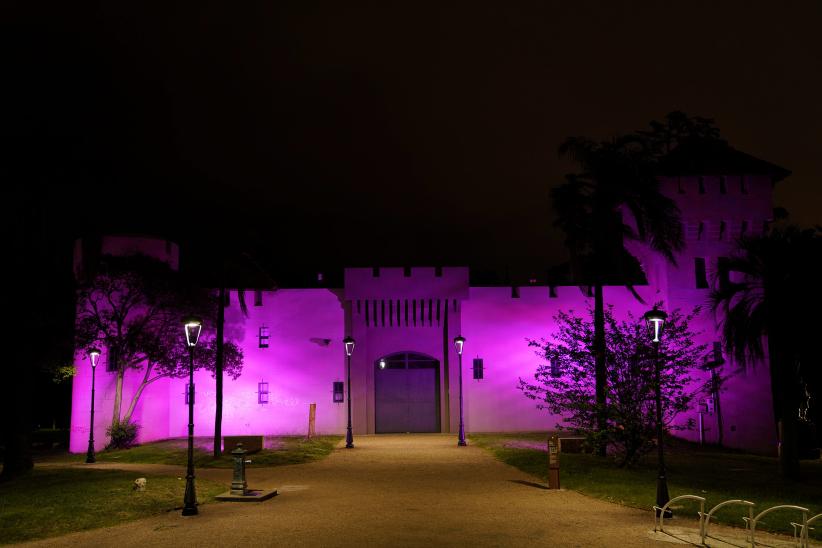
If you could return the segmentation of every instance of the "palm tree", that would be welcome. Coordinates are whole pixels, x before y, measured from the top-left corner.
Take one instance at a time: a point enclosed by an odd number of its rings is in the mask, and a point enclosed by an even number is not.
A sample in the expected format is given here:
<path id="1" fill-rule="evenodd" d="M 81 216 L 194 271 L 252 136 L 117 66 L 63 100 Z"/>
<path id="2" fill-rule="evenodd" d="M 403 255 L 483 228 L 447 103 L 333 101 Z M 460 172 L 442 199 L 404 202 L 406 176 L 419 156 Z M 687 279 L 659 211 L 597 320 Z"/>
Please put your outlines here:
<path id="1" fill-rule="evenodd" d="M 225 243 L 221 247 L 221 255 L 219 259 L 218 302 L 216 333 L 215 366 L 215 419 L 213 453 L 215 459 L 222 455 L 222 422 L 223 400 L 223 369 L 225 357 L 225 309 L 230 280 L 237 288 L 237 300 L 243 316 L 248 316 L 248 310 L 245 296 L 247 284 L 256 287 L 264 286 L 271 289 L 276 288 L 276 284 L 249 252 L 242 252 L 231 258 L 229 254 Z"/>
<path id="2" fill-rule="evenodd" d="M 215 361 L 215 419 L 213 449 L 213 458 L 218 459 L 222 454 L 222 422 L 223 400 L 223 374 L 225 355 L 225 340 L 224 336 L 226 295 L 228 293 L 224 262 L 221 266 L 220 282 L 218 292 L 216 336 Z M 241 288 L 237 290 L 238 301 L 243 315 L 248 316 L 247 305 L 245 299 L 245 290 Z"/>
<path id="3" fill-rule="evenodd" d="M 812 371 L 803 371 L 803 366 L 818 359 L 818 349 L 814 348 L 819 333 L 812 333 L 818 324 L 818 311 L 821 300 L 817 277 L 821 267 L 822 245 L 819 229 L 802 230 L 789 226 L 772 230 L 767 236 L 739 239 L 737 252 L 726 263 L 727 272 L 733 273 L 733 278 L 724 280 L 710 295 L 714 311 L 719 313 L 723 342 L 726 350 L 741 367 L 750 367 L 767 357 L 770 370 L 773 406 L 780 442 L 780 473 L 785 477 L 799 479 L 798 421 L 804 392 L 803 377 L 812 377 Z"/>
<path id="4" fill-rule="evenodd" d="M 674 264 L 676 254 L 684 245 L 679 209 L 673 200 L 663 195 L 655 171 L 657 148 L 646 136 L 629 135 L 609 142 L 597 142 L 583 138 L 569 138 L 559 148 L 560 153 L 576 161 L 581 168 L 581 173 L 566 176 L 566 182 L 553 191 L 552 196 L 558 218 L 556 225 L 564 231 L 570 255 L 573 275 L 577 282 L 594 288 L 594 336 L 596 403 L 598 408 L 597 425 L 600 432 L 606 431 L 606 393 L 605 332 L 603 286 L 607 284 L 631 284 L 629 269 L 635 262 L 624 247 L 624 239 L 643 241 Z M 605 456 L 604 440 L 597 450 L 600 455 Z M 625 223 L 624 212 L 631 216 L 633 224 Z"/>

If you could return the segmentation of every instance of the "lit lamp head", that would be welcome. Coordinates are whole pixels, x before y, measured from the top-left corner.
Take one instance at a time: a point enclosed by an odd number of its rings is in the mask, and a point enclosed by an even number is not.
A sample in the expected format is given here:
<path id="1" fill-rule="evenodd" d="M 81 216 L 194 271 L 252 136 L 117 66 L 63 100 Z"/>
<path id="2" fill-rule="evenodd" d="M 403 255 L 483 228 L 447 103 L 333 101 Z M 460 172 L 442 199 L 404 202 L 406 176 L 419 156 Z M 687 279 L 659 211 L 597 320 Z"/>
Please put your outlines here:
<path id="1" fill-rule="evenodd" d="M 459 335 L 453 339 L 456 351 L 458 355 L 462 355 L 463 351 L 464 344 L 466 339 L 460 335 Z"/>
<path id="2" fill-rule="evenodd" d="M 384 358 L 380 358 L 378 365 L 381 370 L 384 370 L 387 366 L 386 360 Z"/>
<path id="3" fill-rule="evenodd" d="M 88 348 L 88 353 L 92 368 L 96 368 L 99 358 L 101 354 L 100 350 L 96 348 Z"/>
<path id="4" fill-rule="evenodd" d="M 650 338 L 652 343 L 659 343 L 667 316 L 665 312 L 656 308 L 645 313 L 644 317 Z"/>
<path id="5" fill-rule="evenodd" d="M 353 338 L 347 335 L 343 340 L 346 356 L 350 357 L 353 353 L 355 342 Z"/>
<path id="6" fill-rule="evenodd" d="M 189 317 L 184 320 L 184 323 L 187 346 L 192 347 L 196 346 L 202 329 L 202 323 L 200 319 L 195 317 Z"/>

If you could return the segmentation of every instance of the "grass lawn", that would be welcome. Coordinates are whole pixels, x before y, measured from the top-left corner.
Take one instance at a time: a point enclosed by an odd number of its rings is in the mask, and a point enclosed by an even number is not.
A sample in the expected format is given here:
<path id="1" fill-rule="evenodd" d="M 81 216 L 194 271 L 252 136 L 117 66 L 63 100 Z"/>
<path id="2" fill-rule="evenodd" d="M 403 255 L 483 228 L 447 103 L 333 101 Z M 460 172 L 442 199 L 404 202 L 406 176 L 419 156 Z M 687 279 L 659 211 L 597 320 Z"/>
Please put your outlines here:
<path id="1" fill-rule="evenodd" d="M 802 482 L 785 481 L 777 476 L 777 459 L 718 450 L 676 440 L 665 449 L 669 492 L 671 497 L 686 494 L 695 494 L 706 498 L 706 511 L 720 502 L 730 499 L 744 499 L 756 503 L 756 512 L 778 504 L 792 504 L 808 507 L 813 515 L 822 512 L 822 461 L 802 461 Z M 561 454 L 561 486 L 584 494 L 620 504 L 648 510 L 654 505 L 656 489 L 656 452 L 645 457 L 636 467 L 629 469 L 619 468 L 612 461 L 585 454 Z M 547 454 L 544 449 L 546 441 L 546 433 L 528 434 L 471 434 L 470 442 L 489 450 L 500 460 L 547 482 Z M 792 532 L 788 522 L 800 520 L 797 513 L 775 513 L 766 518 L 765 530 Z M 741 507 L 721 509 L 711 520 L 744 527 L 741 517 L 747 511 Z M 677 515 L 696 517 L 697 507 L 686 505 Z"/>
<path id="2" fill-rule="evenodd" d="M 18 542 L 113 525 L 181 508 L 186 481 L 173 477 L 148 475 L 115 470 L 100 470 L 50 467 L 36 469 L 28 476 L 0 484 L 0 544 Z M 225 485 L 198 478 L 196 484 L 200 504 L 211 502 L 214 496 L 226 490 Z M 146 492 L 139 492 L 132 489 L 133 480 L 138 476 L 147 478 Z"/>
<path id="3" fill-rule="evenodd" d="M 284 436 L 274 439 L 275 449 L 265 449 L 247 456 L 252 462 L 252 466 L 275 466 L 291 464 L 299 464 L 321 459 L 330 454 L 334 447 L 342 438 L 341 436 L 317 436 L 309 440 L 299 436 Z M 187 439 L 172 439 L 143 444 L 126 450 L 103 451 L 96 454 L 96 462 L 107 463 L 121 462 L 132 463 L 167 464 L 185 466 L 187 457 Z M 196 438 L 194 455 L 195 467 L 232 468 L 233 460 L 230 454 L 225 454 L 219 459 L 213 459 L 210 448 L 211 438 Z M 50 456 L 43 461 L 84 461 L 85 454 L 63 454 Z"/>

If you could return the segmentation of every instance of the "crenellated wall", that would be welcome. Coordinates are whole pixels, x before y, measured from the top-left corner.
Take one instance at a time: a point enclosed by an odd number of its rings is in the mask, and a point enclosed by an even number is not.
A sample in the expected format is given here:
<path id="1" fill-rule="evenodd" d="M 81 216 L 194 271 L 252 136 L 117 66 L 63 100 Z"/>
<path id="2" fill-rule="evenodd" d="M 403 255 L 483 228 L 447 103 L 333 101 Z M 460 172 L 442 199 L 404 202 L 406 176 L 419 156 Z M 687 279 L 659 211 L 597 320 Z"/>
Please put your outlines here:
<path id="1" fill-rule="evenodd" d="M 519 378 L 531 378 L 540 360 L 526 341 L 551 336 L 554 316 L 561 310 L 586 311 L 593 303 L 577 286 L 470 287 L 468 268 L 348 268 L 342 289 L 287 289 L 271 292 L 247 292 L 248 316 L 241 314 L 235 290 L 229 295 L 226 336 L 242 347 L 246 361 L 240 379 L 224 381 L 223 434 L 303 434 L 307 431 L 309 404 L 317 403 L 317 433 L 345 433 L 346 403 L 332 403 L 332 383 L 347 380 L 342 338 L 348 334 L 357 340 L 350 367 L 354 434 L 376 433 L 377 387 L 381 378 L 380 358 L 411 354 L 436 366 L 436 382 L 431 385 L 439 419 L 432 431 L 457 432 L 459 417 L 459 361 L 452 342 L 458 334 L 466 338 L 463 366 L 465 421 L 468 432 L 545 430 L 554 427 L 559 419 L 541 411 L 516 388 Z M 719 339 L 716 321 L 708 306 L 709 289 L 719 282 L 719 260 L 732 252 L 734 239 L 743 233 L 760 234 L 771 216 L 772 179 L 766 176 L 661 177 L 662 189 L 681 206 L 686 246 L 673 265 L 640 244 L 626 244 L 642 265 L 649 285 L 635 287 L 644 304 L 624 287 L 605 287 L 605 299 L 620 317 L 629 311 L 638 317 L 659 300 L 667 310 L 678 308 L 687 313 L 699 305 L 703 309 L 691 327 L 701 333 L 697 339 L 712 348 Z M 719 441 L 718 406 L 722 413 L 724 445 L 774 455 L 776 442 L 769 374 L 765 363 L 743 372 L 726 357 L 723 371 L 728 377 L 719 398 L 720 406 L 698 391 L 708 379 L 708 373 L 695 373 L 693 409 L 679 417 L 679 424 L 691 426 L 678 435 L 698 441 L 700 418 L 705 442 Z M 185 379 L 162 379 L 147 388 L 133 418 L 141 425 L 139 441 L 186 436 Z M 71 451 L 86 451 L 91 373 L 83 354 L 77 353 L 78 372 L 73 385 Z M 176 245 L 148 238 L 104 237 L 96 253 L 142 253 L 178 266 Z M 104 353 L 97 371 L 95 437 L 97 450 L 105 446 L 105 427 L 111 422 L 115 374 L 106 371 Z M 196 373 L 195 434 L 212 436 L 214 419 L 214 380 L 206 370 Z M 142 372 L 128 372 L 124 385 L 124 410 L 141 380 Z M 484 379 L 472 379 L 473 359 L 483 359 Z M 84 246 L 78 244 L 78 272 L 84 271 Z M 267 383 L 269 391 L 266 403 L 260 400 L 260 383 Z M 418 382 L 421 377 L 407 372 L 402 383 Z M 268 335 L 267 346 L 261 345 L 261 335 Z M 698 271 L 704 261 L 704 278 Z"/>

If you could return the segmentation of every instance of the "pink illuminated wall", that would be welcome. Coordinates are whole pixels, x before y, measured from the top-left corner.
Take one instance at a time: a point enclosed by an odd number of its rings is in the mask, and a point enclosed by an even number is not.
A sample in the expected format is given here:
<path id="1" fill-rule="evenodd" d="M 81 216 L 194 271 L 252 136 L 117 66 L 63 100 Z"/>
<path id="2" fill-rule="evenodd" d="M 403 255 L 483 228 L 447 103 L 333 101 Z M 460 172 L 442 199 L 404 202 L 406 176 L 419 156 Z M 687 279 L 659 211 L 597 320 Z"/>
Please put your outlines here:
<path id="1" fill-rule="evenodd" d="M 464 304 L 462 316 L 463 334 L 467 339 L 465 346 L 465 386 L 467 390 L 467 413 L 466 426 L 471 431 L 543 430 L 555 427 L 560 418 L 536 409 L 535 401 L 528 399 L 516 388 L 520 377 L 531 380 L 541 360 L 527 344 L 526 339 L 548 338 L 552 330 L 554 315 L 561 310 L 573 310 L 584 315 L 593 304 L 593 298 L 585 298 L 577 286 L 556 288 L 556 297 L 550 296 L 548 287 L 518 287 L 519 298 L 513 298 L 511 288 L 489 287 L 471 287 L 469 300 Z M 605 289 L 605 301 L 620 310 L 641 314 L 646 310 L 625 288 L 616 287 Z M 484 380 L 474 381 L 470 368 L 473 358 L 482 358 L 485 367 Z M 640 288 L 640 292 L 650 300 L 650 288 Z"/>
<path id="2" fill-rule="evenodd" d="M 345 360 L 341 341 L 346 334 L 355 337 L 356 346 L 352 361 L 352 403 L 355 434 L 375 433 L 375 364 L 381 357 L 400 352 L 423 353 L 439 362 L 439 432 L 456 432 L 458 424 L 458 360 L 451 341 L 459 333 L 466 338 L 463 371 L 466 427 L 469 432 L 546 430 L 555 426 L 559 419 L 539 409 L 516 388 L 519 377 L 531 378 L 540 360 L 525 340 L 551 336 L 554 316 L 559 310 L 585 312 L 592 302 L 575 286 L 555 288 L 554 296 L 546 286 L 511 287 L 469 287 L 468 268 L 346 268 L 343 289 L 287 289 L 263 293 L 258 307 L 253 291 L 246 293 L 250 316 L 241 315 L 235 291 L 230 294 L 226 336 L 240 344 L 246 357 L 242 377 L 224 380 L 223 434 L 305 434 L 310 403 L 317 403 L 317 433 L 345 433 L 345 405 L 332 403 L 332 382 L 345 380 Z M 672 266 L 640 245 L 629 246 L 646 274 L 648 285 L 636 288 L 647 304 L 640 303 L 623 287 L 607 287 L 604 300 L 613 305 L 618 316 L 630 311 L 639 316 L 658 300 L 668 309 L 706 307 L 691 327 L 702 332 L 699 340 L 710 346 L 719 339 L 714 317 L 707 308 L 709 288 L 696 288 L 695 259 L 705 259 L 707 277 L 712 280 L 719 257 L 730 255 L 734 238 L 744 231 L 760 233 L 771 212 L 771 180 L 765 177 L 728 177 L 722 194 L 718 177 L 703 177 L 703 194 L 696 177 L 662 178 L 663 189 L 678 201 L 682 211 L 687 246 Z M 721 394 L 725 445 L 771 454 L 775 453 L 775 433 L 768 372 L 764 364 L 744 373 L 729 362 L 724 369 L 730 376 Z M 148 387 L 133 417 L 141 424 L 140 441 L 186 436 L 187 410 L 184 401 L 185 380 L 169 379 Z M 73 388 L 71 451 L 84 452 L 88 437 L 90 366 L 78 356 L 78 371 Z M 118 254 L 141 252 L 177 264 L 176 245 L 148 238 L 106 238 L 102 244 L 103 252 Z M 211 436 L 214 422 L 214 381 L 208 372 L 196 373 L 195 435 Z M 105 371 L 105 355 L 97 372 L 96 448 L 105 446 L 105 428 L 111 421 L 114 375 Z M 707 395 L 697 393 L 694 408 L 679 418 L 680 424 L 695 424 L 680 435 L 695 440 L 700 436 L 696 428 L 701 411 L 707 442 L 717 441 L 717 416 L 701 406 Z M 128 373 L 124 387 L 124 408 L 137 385 L 139 373 Z M 474 381 L 470 372 L 473 358 L 484 359 L 484 380 Z M 258 383 L 268 382 L 268 404 L 258 403 Z M 260 328 L 269 332 L 268 348 L 259 348 Z M 692 387 L 695 391 L 708 377 L 699 375 Z"/>

